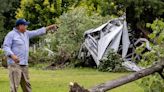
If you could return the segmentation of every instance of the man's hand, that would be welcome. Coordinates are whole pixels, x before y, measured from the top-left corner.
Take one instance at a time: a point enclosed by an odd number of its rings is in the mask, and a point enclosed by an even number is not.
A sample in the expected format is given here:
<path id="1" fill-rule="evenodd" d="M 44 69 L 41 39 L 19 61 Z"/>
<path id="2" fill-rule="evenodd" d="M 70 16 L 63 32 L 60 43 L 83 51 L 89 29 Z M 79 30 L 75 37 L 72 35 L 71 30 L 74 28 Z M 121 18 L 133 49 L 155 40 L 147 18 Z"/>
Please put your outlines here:
<path id="1" fill-rule="evenodd" d="M 53 31 L 57 31 L 58 27 L 56 24 L 54 24 L 46 27 L 46 31 L 53 30 Z"/>
<path id="2" fill-rule="evenodd" d="M 16 63 L 19 63 L 20 62 L 19 58 L 15 55 L 11 55 L 11 59 Z"/>

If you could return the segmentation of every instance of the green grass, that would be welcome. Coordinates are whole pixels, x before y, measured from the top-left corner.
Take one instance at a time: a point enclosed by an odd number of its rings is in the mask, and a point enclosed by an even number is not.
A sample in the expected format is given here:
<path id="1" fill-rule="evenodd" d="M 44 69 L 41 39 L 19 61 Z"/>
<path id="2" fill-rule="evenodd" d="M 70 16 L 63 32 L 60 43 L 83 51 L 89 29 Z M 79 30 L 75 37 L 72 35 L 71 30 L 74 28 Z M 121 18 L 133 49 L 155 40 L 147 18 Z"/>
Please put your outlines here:
<path id="1" fill-rule="evenodd" d="M 69 85 L 68 87 L 69 82 L 77 82 L 82 85 L 86 88 L 88 88 L 92 87 L 97 84 L 100 83 L 110 80 L 115 79 L 121 76 L 127 75 L 129 73 L 114 73 L 100 72 L 96 70 L 92 69 L 72 69 L 70 68 L 62 70 L 56 70 L 52 71 L 48 70 L 42 70 L 30 68 L 30 79 L 32 87 L 33 92 L 68 92 L 69 90 Z M 9 83 L 8 74 L 8 70 L 3 68 L 0 68 L 0 92 L 9 92 Z M 115 89 L 110 91 L 111 92 L 143 92 L 143 90 L 134 82 L 128 84 Z M 22 88 L 19 88 L 19 92 L 22 92 L 21 89 Z"/>

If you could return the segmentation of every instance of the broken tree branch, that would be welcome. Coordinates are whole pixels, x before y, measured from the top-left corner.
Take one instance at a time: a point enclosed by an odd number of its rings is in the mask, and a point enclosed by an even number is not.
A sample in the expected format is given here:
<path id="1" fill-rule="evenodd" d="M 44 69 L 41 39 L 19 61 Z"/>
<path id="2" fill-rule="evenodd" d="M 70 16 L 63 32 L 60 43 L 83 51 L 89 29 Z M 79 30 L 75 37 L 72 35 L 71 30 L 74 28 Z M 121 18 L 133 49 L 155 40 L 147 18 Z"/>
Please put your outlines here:
<path id="1" fill-rule="evenodd" d="M 162 61 L 150 67 L 137 72 L 131 74 L 120 78 L 112 81 L 109 81 L 105 83 L 100 84 L 88 90 L 87 89 L 83 90 L 84 88 L 79 85 L 78 86 L 76 90 L 76 87 L 74 87 L 73 83 L 71 87 L 72 88 L 74 88 L 74 90 L 72 91 L 71 89 L 70 92 L 106 92 L 107 91 L 123 85 L 134 81 L 149 75 L 156 73 L 156 72 L 160 74 L 163 79 L 164 79 L 164 75 L 162 74 L 164 67 L 164 59 L 162 59 Z M 80 87 L 80 91 L 79 90 Z"/>
<path id="2" fill-rule="evenodd" d="M 141 70 L 141 71 L 133 73 L 133 74 L 126 76 L 120 78 L 115 80 L 104 83 L 101 84 L 94 87 L 90 89 L 90 92 L 104 92 L 111 89 L 115 88 L 128 83 L 139 79 L 149 75 L 152 74 L 154 74 L 156 72 L 160 72 L 160 75 L 162 75 L 161 77 L 163 77 L 162 72 L 160 71 L 163 71 L 164 67 L 164 62 L 161 62 L 149 68 Z"/>

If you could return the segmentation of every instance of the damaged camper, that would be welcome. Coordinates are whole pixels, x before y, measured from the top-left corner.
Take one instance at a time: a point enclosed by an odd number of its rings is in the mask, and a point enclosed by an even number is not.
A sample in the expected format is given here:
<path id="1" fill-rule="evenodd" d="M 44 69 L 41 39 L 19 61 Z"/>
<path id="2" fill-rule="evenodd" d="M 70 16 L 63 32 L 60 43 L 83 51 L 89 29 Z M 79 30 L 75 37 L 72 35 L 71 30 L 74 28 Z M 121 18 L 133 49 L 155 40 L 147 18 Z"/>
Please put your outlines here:
<path id="1" fill-rule="evenodd" d="M 126 18 L 126 17 L 124 16 L 114 19 L 111 20 L 95 29 L 91 29 L 85 32 L 84 35 L 85 40 L 84 41 L 80 49 L 78 57 L 80 59 L 86 57 L 91 56 L 98 67 L 100 65 L 100 61 L 105 57 L 106 57 L 111 48 L 115 52 L 116 52 L 122 56 L 122 59 L 125 61 L 121 64 L 128 70 L 133 71 L 138 71 L 142 69 L 141 67 L 136 64 L 134 60 L 136 59 L 140 60 L 141 59 L 140 56 L 135 53 L 135 51 L 137 44 L 145 43 L 146 44 L 145 49 L 150 50 L 151 50 L 150 45 L 149 47 L 149 42 L 147 39 L 143 38 L 137 38 L 139 39 L 134 38 L 130 39 L 130 35 L 131 35 L 128 31 L 127 25 Z M 135 42 L 130 40 L 132 40 L 135 39 Z M 83 53 L 88 53 L 86 54 Z"/>

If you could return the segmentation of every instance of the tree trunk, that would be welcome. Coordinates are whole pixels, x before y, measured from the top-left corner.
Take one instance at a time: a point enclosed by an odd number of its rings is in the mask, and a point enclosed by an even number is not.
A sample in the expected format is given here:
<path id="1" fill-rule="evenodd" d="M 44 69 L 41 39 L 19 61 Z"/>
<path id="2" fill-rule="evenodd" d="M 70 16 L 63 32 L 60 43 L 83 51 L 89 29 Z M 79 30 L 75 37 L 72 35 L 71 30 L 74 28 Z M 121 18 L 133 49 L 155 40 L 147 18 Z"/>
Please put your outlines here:
<path id="1" fill-rule="evenodd" d="M 69 89 L 71 90 L 69 92 L 104 92 L 112 89 L 123 85 L 134 81 L 149 75 L 156 73 L 156 72 L 160 74 L 163 79 L 164 79 L 164 76 L 162 74 L 164 67 L 164 58 L 163 61 L 154 65 L 153 66 L 142 70 L 131 74 L 120 78 L 112 81 L 109 81 L 105 83 L 100 84 L 88 90 L 84 88 L 79 85 L 78 86 L 78 87 L 74 85 L 78 83 L 72 84 L 71 88 L 75 89 L 73 90 Z M 80 91 L 79 90 L 80 87 Z"/>
<path id="2" fill-rule="evenodd" d="M 159 63 L 149 68 L 141 70 L 141 71 L 133 73 L 133 74 L 126 76 L 120 78 L 112 81 L 109 81 L 105 83 L 100 84 L 90 89 L 90 92 L 104 92 L 108 90 L 111 90 L 112 89 L 128 83 L 139 79 L 149 75 L 152 74 L 154 74 L 156 72 L 160 73 L 160 74 L 163 79 L 162 73 L 164 66 L 164 62 L 160 62 L 162 63 Z"/>

